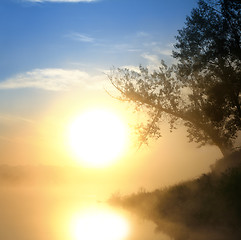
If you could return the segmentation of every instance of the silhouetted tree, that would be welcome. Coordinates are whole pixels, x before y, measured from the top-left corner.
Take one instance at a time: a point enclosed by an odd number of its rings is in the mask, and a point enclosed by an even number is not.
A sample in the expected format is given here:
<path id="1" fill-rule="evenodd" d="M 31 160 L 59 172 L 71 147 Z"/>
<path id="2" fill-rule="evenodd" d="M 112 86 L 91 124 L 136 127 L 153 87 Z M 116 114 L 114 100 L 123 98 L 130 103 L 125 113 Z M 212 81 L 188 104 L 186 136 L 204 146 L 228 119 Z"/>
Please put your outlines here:
<path id="1" fill-rule="evenodd" d="M 233 147 L 232 143 L 241 127 L 241 33 L 241 1 L 237 0 L 200 0 L 197 8 L 192 11 L 191 16 L 187 18 L 186 27 L 179 31 L 179 35 L 176 38 L 178 42 L 175 46 L 177 51 L 173 52 L 173 56 L 179 60 L 178 68 L 180 77 L 186 84 L 190 85 L 194 84 L 195 88 L 199 88 L 200 94 L 204 94 L 201 98 L 206 100 L 202 105 L 202 109 L 205 117 L 211 121 L 213 128 L 217 133 L 213 140 L 224 152 Z"/>
<path id="2" fill-rule="evenodd" d="M 171 130 L 175 129 L 178 122 L 182 122 L 187 128 L 188 136 L 190 140 L 200 143 L 200 145 L 211 144 L 218 146 L 224 156 L 231 151 L 238 132 L 241 128 L 241 33 L 241 3 L 237 0 L 200 0 L 197 7 L 192 10 L 191 14 L 186 20 L 185 27 L 179 33 L 177 37 L 176 51 L 173 52 L 173 57 L 178 60 L 178 64 L 168 67 L 163 61 L 158 71 L 151 72 L 146 68 L 140 66 L 139 71 L 134 71 L 127 69 L 118 69 L 114 70 L 109 74 L 109 78 L 114 87 L 119 91 L 120 95 L 118 99 L 131 102 L 135 104 L 137 111 L 141 109 L 147 113 L 147 122 L 137 126 L 140 136 L 141 143 L 146 141 L 150 137 L 160 138 L 160 122 L 164 119 L 168 121 Z"/>

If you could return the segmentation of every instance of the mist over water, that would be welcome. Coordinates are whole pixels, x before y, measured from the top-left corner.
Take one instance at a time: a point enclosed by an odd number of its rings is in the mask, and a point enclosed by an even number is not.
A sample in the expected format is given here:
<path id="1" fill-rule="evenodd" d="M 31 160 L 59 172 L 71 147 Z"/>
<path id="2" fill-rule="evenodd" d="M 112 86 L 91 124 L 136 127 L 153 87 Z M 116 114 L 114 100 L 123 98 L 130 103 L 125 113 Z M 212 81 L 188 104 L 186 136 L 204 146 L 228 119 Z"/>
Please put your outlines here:
<path id="1" fill-rule="evenodd" d="M 72 167 L 36 166 L 20 166 L 0 165 L 0 235 L 3 240 L 40 240 L 44 239 L 59 240 L 168 240 L 207 240 L 239 240 L 240 234 L 239 226 L 240 220 L 240 187 L 241 173 L 240 156 L 241 152 L 237 152 L 231 156 L 216 162 L 211 168 L 211 172 L 204 174 L 197 178 L 188 180 L 169 187 L 164 187 L 151 191 L 140 187 L 138 192 L 132 189 L 130 194 L 121 190 L 126 189 L 133 183 L 128 179 L 118 180 L 117 176 L 105 171 L 86 171 L 80 168 Z M 231 172 L 229 167 L 235 167 Z"/>
<path id="2" fill-rule="evenodd" d="M 59 188 L 56 186 L 51 188 L 42 186 L 9 186 L 7 187 L 2 185 L 0 195 L 0 211 L 1 215 L 0 224 L 0 233 L 1 239 L 8 240 L 38 240 L 49 239 L 54 240 L 93 240 L 90 234 L 88 238 L 88 231 L 84 239 L 81 234 L 81 230 L 75 228 L 81 228 L 77 224 L 73 230 L 73 222 L 77 215 L 80 219 L 76 221 L 85 224 L 93 218 L 93 225 L 89 231 L 93 233 L 100 231 L 100 226 L 102 232 L 99 233 L 98 240 L 105 240 L 109 239 L 114 240 L 145 240 L 149 239 L 156 240 L 169 240 L 170 238 L 160 233 L 155 233 L 155 224 L 149 221 L 141 219 L 130 213 L 119 208 L 112 207 L 96 195 L 82 192 L 76 188 L 66 187 Z M 109 226 L 109 227 L 100 224 L 105 224 L 105 215 L 110 223 L 117 221 L 117 225 L 119 220 L 125 223 L 124 228 L 128 228 L 128 232 L 113 233 L 114 229 L 123 228 L 123 226 Z M 80 232 L 78 236 L 73 232 Z M 95 221 L 99 221 L 99 224 L 96 225 Z M 103 229 L 107 229 L 107 232 L 103 232 Z M 83 212 L 85 217 L 81 218 Z"/>

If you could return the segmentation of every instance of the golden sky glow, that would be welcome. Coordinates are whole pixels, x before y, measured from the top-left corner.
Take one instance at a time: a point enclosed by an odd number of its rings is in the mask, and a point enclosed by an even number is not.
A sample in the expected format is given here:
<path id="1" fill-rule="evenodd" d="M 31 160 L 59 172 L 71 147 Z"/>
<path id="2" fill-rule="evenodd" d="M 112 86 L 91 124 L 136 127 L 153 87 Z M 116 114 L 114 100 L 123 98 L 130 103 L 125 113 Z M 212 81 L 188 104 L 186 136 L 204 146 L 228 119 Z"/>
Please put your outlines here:
<path id="1" fill-rule="evenodd" d="M 44 165 L 73 166 L 81 169 L 81 180 L 75 180 L 79 185 L 89 193 L 93 192 L 97 194 L 103 193 L 107 198 L 111 193 L 119 190 L 124 193 L 134 191 L 141 187 L 151 189 L 171 184 L 184 179 L 194 177 L 204 172 L 209 170 L 209 166 L 217 159 L 213 156 L 218 156 L 218 151 L 213 147 L 197 149 L 195 144 L 189 144 L 185 137 L 185 129 L 180 129 L 170 135 L 167 126 L 163 125 L 163 137 L 158 141 L 154 142 L 150 142 L 149 146 L 144 146 L 137 152 L 136 136 L 130 133 L 129 124 L 134 125 L 141 117 L 132 113 L 132 109 L 124 104 L 110 97 L 100 86 L 98 90 L 75 89 L 69 92 L 56 93 L 55 98 L 51 98 L 51 104 L 48 102 L 40 109 L 36 112 L 32 113 L 27 112 L 32 108 L 28 108 L 27 102 L 29 102 L 28 95 L 21 96 L 22 100 L 26 101 L 26 104 L 21 106 L 27 113 L 24 119 L 16 116 L 12 114 L 1 119 L 3 127 L 0 149 L 3 164 L 22 165 Z M 82 115 L 93 110 L 101 110 L 106 111 L 114 115 L 114 118 L 123 123 L 128 132 L 125 144 L 124 149 L 112 153 L 115 160 L 98 167 L 93 167 L 95 164 L 88 164 L 82 160 L 70 145 L 70 131 L 71 125 Z M 110 151 L 121 143 L 116 140 L 108 143 Z M 110 137 L 103 141 L 101 133 L 99 138 L 101 143 L 111 140 L 118 134 L 119 130 L 115 130 L 114 137 Z M 90 154 L 97 154 L 94 145 L 89 147 Z M 71 181 L 74 177 L 70 172 L 65 181 Z M 103 188 L 99 188 L 99 184 L 106 186 Z M 77 150 L 79 147 L 78 140 L 76 144 Z M 78 133 L 76 139 L 81 135 Z M 99 119 L 97 116 L 92 119 Z"/>

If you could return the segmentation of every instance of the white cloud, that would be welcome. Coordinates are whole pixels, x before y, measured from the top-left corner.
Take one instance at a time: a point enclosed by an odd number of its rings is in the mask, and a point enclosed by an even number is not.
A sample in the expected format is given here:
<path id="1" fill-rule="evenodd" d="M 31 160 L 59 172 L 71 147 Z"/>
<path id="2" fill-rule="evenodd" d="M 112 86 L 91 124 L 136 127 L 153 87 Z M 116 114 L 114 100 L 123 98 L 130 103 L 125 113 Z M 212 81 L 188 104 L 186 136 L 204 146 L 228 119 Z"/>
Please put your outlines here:
<path id="1" fill-rule="evenodd" d="M 23 0 L 29 2 L 34 2 L 38 3 L 43 2 L 65 2 L 70 3 L 85 2 L 95 2 L 98 0 Z"/>
<path id="2" fill-rule="evenodd" d="M 147 61 L 151 64 L 157 65 L 160 65 L 160 61 L 158 56 L 157 55 L 153 55 L 145 53 L 141 55 L 144 59 L 149 60 Z"/>
<path id="3" fill-rule="evenodd" d="M 134 71 L 139 73 L 140 71 L 139 66 L 130 65 L 126 65 L 121 67 L 122 69 L 125 68 L 130 69 L 128 70 Z"/>
<path id="4" fill-rule="evenodd" d="M 78 86 L 92 87 L 95 84 L 99 84 L 94 82 L 92 78 L 88 73 L 77 70 L 68 69 L 50 68 L 45 69 L 35 69 L 31 71 L 25 73 L 19 74 L 0 83 L 0 89 L 5 89 L 28 88 L 36 88 L 53 91 L 65 91 Z"/>
<path id="5" fill-rule="evenodd" d="M 153 71 L 158 70 L 161 64 L 161 61 L 158 55 L 151 54 L 145 53 L 141 55 L 143 58 L 147 60 L 147 66 L 150 71 Z"/>
<path id="6" fill-rule="evenodd" d="M 73 40 L 83 42 L 94 42 L 94 38 L 91 37 L 85 34 L 77 33 L 78 32 L 73 32 L 65 36 Z"/>
<path id="7" fill-rule="evenodd" d="M 172 54 L 172 49 L 159 49 L 159 51 L 158 52 L 162 55 L 167 56 L 171 56 Z"/>
<path id="8" fill-rule="evenodd" d="M 147 52 L 152 52 L 157 53 L 163 56 L 167 57 L 171 57 L 172 55 L 172 50 L 174 49 L 173 45 L 175 44 L 171 43 L 165 44 L 165 45 L 160 42 L 152 41 L 153 42 L 143 43 L 143 45 L 146 49 L 147 50 L 149 51 Z"/>
<path id="9" fill-rule="evenodd" d="M 172 52 L 174 49 L 174 43 L 167 43 L 169 44 L 165 44 L 165 46 L 161 46 L 161 44 L 156 50 L 159 54 L 170 57 L 172 56 Z"/>

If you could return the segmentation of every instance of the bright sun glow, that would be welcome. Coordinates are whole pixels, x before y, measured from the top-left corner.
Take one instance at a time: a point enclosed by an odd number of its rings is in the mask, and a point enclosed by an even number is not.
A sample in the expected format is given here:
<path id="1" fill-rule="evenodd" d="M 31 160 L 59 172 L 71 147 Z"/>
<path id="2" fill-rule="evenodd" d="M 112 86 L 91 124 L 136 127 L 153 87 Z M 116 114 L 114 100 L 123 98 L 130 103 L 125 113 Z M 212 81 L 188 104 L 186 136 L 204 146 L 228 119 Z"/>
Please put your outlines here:
<path id="1" fill-rule="evenodd" d="M 69 139 L 70 145 L 72 150 L 78 158 L 80 160 L 91 166 L 100 167 L 107 165 L 121 155 L 124 151 L 125 146 L 127 142 L 127 128 L 118 116 L 111 112 L 106 110 L 100 109 L 94 109 L 84 113 L 74 120 L 70 126 L 69 135 Z"/>
<path id="2" fill-rule="evenodd" d="M 129 226 L 125 218 L 118 214 L 114 212 L 103 210 L 99 210 L 95 209 L 95 210 L 86 211 L 86 212 L 75 216 L 72 220 L 70 225 L 70 229 L 73 240 L 123 240 L 127 235 L 129 231 Z"/>

